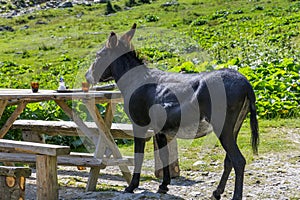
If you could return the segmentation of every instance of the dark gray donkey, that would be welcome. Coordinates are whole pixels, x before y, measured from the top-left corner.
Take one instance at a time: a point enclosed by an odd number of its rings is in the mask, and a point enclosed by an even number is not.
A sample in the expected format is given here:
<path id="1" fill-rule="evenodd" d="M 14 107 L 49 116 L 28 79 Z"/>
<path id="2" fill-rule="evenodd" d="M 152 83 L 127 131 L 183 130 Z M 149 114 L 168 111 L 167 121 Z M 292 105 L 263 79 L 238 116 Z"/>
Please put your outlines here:
<path id="1" fill-rule="evenodd" d="M 175 138 L 196 138 L 204 136 L 213 131 L 218 137 L 227 154 L 224 163 L 224 171 L 217 189 L 213 193 L 212 199 L 220 199 L 232 168 L 235 170 L 235 186 L 233 200 L 242 199 L 244 171 L 246 162 L 236 143 L 238 133 L 247 114 L 250 110 L 250 121 L 252 133 L 251 138 L 253 150 L 256 154 L 259 139 L 258 124 L 256 116 L 255 97 L 254 91 L 246 78 L 235 70 L 228 69 L 192 74 L 170 73 L 148 68 L 137 55 L 131 42 L 136 29 L 136 23 L 133 28 L 118 39 L 115 33 L 111 32 L 106 44 L 97 54 L 96 59 L 86 74 L 87 81 L 92 84 L 108 81 L 115 80 L 124 98 L 124 108 L 133 125 L 135 158 L 134 162 L 135 166 L 132 181 L 125 191 L 131 193 L 138 187 L 143 159 L 147 131 L 150 127 L 154 130 L 159 149 L 159 154 L 163 164 L 163 181 L 159 188 L 158 193 L 166 193 L 170 184 L 169 159 L 169 153 L 166 135 L 171 135 Z"/>

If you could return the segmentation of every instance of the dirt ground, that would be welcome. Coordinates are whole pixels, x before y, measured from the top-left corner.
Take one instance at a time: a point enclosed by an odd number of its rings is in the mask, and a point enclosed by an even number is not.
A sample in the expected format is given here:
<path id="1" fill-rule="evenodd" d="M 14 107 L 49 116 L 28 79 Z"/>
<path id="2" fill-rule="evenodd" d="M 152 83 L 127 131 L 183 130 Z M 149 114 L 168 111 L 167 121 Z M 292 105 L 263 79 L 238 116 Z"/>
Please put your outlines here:
<path id="1" fill-rule="evenodd" d="M 78 171 L 76 167 L 60 167 L 58 169 L 60 186 L 59 195 L 60 199 L 123 199 L 192 199 L 209 199 L 213 190 L 215 189 L 221 176 L 221 171 L 209 171 L 204 172 L 196 171 L 181 171 L 181 177 L 172 180 L 168 194 L 164 195 L 155 193 L 160 183 L 155 179 L 149 180 L 142 183 L 137 191 L 133 194 L 124 194 L 123 191 L 127 184 L 121 176 L 118 167 L 109 167 L 101 172 L 98 182 L 98 184 L 105 184 L 106 191 L 85 192 L 84 189 L 88 176 L 88 170 Z M 295 199 L 300 199 L 300 151 L 298 155 L 293 153 L 264 155 L 260 156 L 252 163 L 246 166 L 244 190 L 244 199 L 270 199 L 274 200 Z M 26 199 L 35 199 L 36 186 L 35 185 L 35 172 L 34 170 L 32 176 L 27 179 L 26 190 Z M 229 199 L 232 197 L 234 178 L 232 173 L 227 185 L 225 192 L 221 199 Z M 152 171 L 144 171 L 142 175 L 151 175 Z M 117 191 L 113 191 L 109 190 L 110 186 L 114 188 L 119 185 Z"/>

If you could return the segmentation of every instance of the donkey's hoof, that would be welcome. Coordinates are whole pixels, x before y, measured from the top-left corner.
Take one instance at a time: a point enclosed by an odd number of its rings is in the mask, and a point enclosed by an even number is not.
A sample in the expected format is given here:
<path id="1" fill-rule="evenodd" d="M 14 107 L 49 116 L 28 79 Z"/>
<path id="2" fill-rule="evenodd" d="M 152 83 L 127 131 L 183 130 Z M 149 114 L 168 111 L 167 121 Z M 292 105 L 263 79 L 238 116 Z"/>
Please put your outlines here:
<path id="1" fill-rule="evenodd" d="M 128 187 L 124 190 L 123 194 L 124 193 L 134 193 L 132 189 Z"/>
<path id="2" fill-rule="evenodd" d="M 157 193 L 161 194 L 165 194 L 169 191 L 168 190 L 164 190 L 159 188 L 157 192 Z"/>
<path id="3" fill-rule="evenodd" d="M 168 187 L 160 186 L 159 187 L 159 188 L 157 192 L 158 193 L 162 194 L 166 194 L 168 191 L 169 190 Z"/>
<path id="4" fill-rule="evenodd" d="M 213 200 L 220 200 L 221 198 L 221 196 L 220 195 L 216 195 L 215 192 L 216 191 L 214 191 L 210 199 Z"/>

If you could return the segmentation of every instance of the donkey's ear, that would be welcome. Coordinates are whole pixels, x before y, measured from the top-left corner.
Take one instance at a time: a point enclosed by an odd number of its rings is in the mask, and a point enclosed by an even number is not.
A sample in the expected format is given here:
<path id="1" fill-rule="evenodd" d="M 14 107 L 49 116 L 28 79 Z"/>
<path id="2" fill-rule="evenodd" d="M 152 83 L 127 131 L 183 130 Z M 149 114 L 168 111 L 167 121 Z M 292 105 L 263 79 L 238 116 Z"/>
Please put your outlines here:
<path id="1" fill-rule="evenodd" d="M 107 45 L 108 47 L 112 48 L 116 47 L 118 42 L 117 35 L 113 32 L 111 32 L 111 33 L 108 40 Z"/>
<path id="2" fill-rule="evenodd" d="M 125 41 L 129 43 L 133 37 L 135 33 L 136 29 L 136 25 L 137 27 L 136 23 L 134 23 L 131 29 L 132 30 L 130 30 L 121 37 L 121 40 Z"/>

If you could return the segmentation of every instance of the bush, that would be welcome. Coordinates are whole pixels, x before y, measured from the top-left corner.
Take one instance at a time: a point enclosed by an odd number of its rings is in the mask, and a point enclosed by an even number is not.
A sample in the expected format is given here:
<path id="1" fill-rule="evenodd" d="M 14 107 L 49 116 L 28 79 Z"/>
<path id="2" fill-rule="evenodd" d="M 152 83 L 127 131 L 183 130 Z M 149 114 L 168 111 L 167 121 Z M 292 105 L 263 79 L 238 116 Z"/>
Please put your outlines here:
<path id="1" fill-rule="evenodd" d="M 108 1 L 106 6 L 106 10 L 105 15 L 110 15 L 108 14 L 116 13 L 116 11 L 113 7 L 111 3 L 111 1 Z"/>

